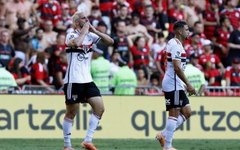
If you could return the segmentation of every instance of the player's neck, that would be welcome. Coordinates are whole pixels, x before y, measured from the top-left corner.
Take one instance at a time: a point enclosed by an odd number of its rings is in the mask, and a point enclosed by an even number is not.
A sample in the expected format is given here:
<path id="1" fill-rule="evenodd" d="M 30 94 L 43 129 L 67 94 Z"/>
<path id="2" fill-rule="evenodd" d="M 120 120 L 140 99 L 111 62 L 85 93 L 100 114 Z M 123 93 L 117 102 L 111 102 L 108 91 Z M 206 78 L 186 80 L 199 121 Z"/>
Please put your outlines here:
<path id="1" fill-rule="evenodd" d="M 174 37 L 181 42 L 183 45 L 184 40 L 181 36 L 177 35 Z"/>

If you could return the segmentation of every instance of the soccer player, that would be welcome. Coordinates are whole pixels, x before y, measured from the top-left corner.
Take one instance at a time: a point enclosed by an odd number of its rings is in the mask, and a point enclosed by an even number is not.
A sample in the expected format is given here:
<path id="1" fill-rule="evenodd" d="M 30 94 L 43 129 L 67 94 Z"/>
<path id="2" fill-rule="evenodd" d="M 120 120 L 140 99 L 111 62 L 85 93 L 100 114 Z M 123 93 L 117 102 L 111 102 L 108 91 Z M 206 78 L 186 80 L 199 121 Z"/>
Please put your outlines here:
<path id="1" fill-rule="evenodd" d="M 112 45 L 114 40 L 107 35 L 98 31 L 89 23 L 88 19 L 83 12 L 79 13 L 77 12 L 72 16 L 72 20 L 74 28 L 75 29 L 67 34 L 65 43 L 67 46 L 66 50 L 68 61 L 68 66 L 66 74 L 64 80 L 64 91 L 65 97 L 66 111 L 63 123 L 64 146 L 64 150 L 73 150 L 71 143 L 71 132 L 73 124 L 73 120 L 79 108 L 79 103 L 88 103 L 91 105 L 93 112 L 91 116 L 89 121 L 89 125 L 86 136 L 84 140 L 81 144 L 82 147 L 89 150 L 96 150 L 96 148 L 92 142 L 93 135 L 96 129 L 104 111 L 104 106 L 102 98 L 99 90 L 93 81 L 92 77 L 90 73 L 90 65 L 92 53 L 92 45 L 98 43 L 101 38 L 101 42 L 103 42 L 108 45 Z"/>
<path id="2" fill-rule="evenodd" d="M 160 143 L 164 150 L 175 150 L 172 145 L 172 141 L 174 132 L 183 122 L 191 116 L 191 109 L 189 104 L 189 100 L 185 93 L 185 88 L 189 94 L 196 94 L 196 91 L 187 79 L 184 73 L 186 62 L 186 53 L 183 47 L 183 43 L 185 39 L 189 36 L 189 28 L 185 21 L 177 21 L 174 25 L 174 29 L 175 37 L 171 39 L 168 43 L 166 48 L 167 56 L 167 68 L 162 83 L 162 87 L 165 94 L 166 106 L 166 110 L 169 111 L 169 116 L 164 130 L 156 135 L 156 138 Z"/>

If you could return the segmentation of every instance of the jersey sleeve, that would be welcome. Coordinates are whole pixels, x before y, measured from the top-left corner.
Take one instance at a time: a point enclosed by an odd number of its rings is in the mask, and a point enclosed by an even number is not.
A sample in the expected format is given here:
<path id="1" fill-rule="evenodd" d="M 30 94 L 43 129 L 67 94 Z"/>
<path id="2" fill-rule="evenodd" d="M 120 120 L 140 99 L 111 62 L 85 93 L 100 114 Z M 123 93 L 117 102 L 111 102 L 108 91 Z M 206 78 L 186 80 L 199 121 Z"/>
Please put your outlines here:
<path id="1" fill-rule="evenodd" d="M 93 39 L 93 43 L 97 44 L 101 38 L 96 34 L 91 32 L 89 34 L 92 39 Z"/>

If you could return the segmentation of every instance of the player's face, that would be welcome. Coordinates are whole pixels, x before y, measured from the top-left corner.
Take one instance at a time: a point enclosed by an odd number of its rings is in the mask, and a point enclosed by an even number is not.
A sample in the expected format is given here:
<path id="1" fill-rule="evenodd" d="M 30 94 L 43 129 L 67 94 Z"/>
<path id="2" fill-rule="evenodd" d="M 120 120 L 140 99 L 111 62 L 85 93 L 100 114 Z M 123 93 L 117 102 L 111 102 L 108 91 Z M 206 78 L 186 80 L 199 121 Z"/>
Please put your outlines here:
<path id="1" fill-rule="evenodd" d="M 84 27 L 83 26 L 87 21 L 88 23 L 88 18 L 82 13 L 80 13 L 79 16 L 79 22 L 78 22 L 80 27 Z"/>
<path id="2" fill-rule="evenodd" d="M 188 25 L 185 25 L 183 29 L 182 30 L 182 35 L 184 39 L 187 39 L 189 37 L 190 33 Z"/>

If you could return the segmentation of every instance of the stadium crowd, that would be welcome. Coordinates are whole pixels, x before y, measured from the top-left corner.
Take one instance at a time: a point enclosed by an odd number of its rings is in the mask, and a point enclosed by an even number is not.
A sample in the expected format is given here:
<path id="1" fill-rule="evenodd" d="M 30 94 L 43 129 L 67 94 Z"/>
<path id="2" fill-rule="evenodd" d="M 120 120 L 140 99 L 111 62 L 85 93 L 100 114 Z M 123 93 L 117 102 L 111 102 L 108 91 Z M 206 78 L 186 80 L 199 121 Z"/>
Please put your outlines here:
<path id="1" fill-rule="evenodd" d="M 188 23 L 191 33 L 190 37 L 185 43 L 185 47 L 189 60 L 186 68 L 188 77 L 200 93 L 204 93 L 204 86 L 236 86 L 240 87 L 240 4 L 239 0 L 0 0 L 0 81 L 1 89 L 9 83 L 10 78 L 4 77 L 1 78 L 2 70 L 10 72 L 19 88 L 25 85 L 40 85 L 47 88 L 50 93 L 60 89 L 63 85 L 63 78 L 67 68 L 67 64 L 65 51 L 65 39 L 66 33 L 72 30 L 71 16 L 77 11 L 86 13 L 90 22 L 94 26 L 100 31 L 109 34 L 114 40 L 114 46 L 108 47 L 100 43 L 93 47 L 95 51 L 93 55 L 92 68 L 93 79 L 100 88 L 103 93 L 109 93 L 112 89 L 108 87 L 123 87 L 123 90 L 114 94 L 128 94 L 157 95 L 162 94 L 161 89 L 161 82 L 164 74 L 166 57 L 165 52 L 167 41 L 173 37 L 173 23 L 178 20 L 184 20 Z M 136 90 L 128 90 L 124 85 L 131 87 L 137 86 Z M 233 95 L 234 90 L 228 89 L 226 95 Z M 121 62 L 127 62 L 127 66 L 121 67 Z"/>

